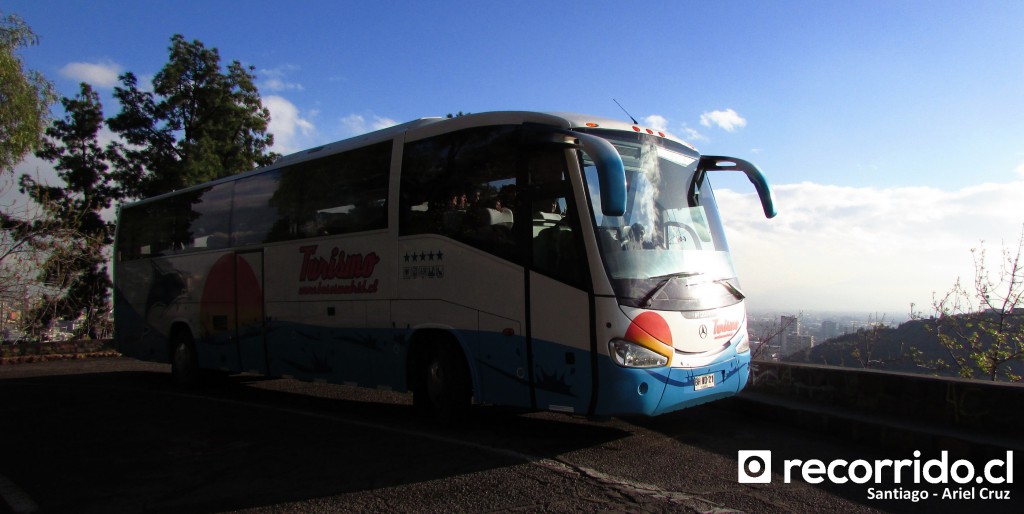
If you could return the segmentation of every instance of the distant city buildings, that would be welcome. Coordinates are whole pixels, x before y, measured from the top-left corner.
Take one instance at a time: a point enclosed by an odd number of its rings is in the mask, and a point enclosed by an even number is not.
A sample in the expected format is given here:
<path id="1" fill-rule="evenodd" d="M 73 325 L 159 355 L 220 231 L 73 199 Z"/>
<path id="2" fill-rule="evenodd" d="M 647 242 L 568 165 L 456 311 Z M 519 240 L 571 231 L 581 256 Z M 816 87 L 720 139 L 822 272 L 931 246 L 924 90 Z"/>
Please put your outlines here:
<path id="1" fill-rule="evenodd" d="M 748 330 L 753 341 L 766 344 L 759 358 L 767 360 L 778 360 L 793 353 L 809 349 L 831 339 L 879 324 L 890 325 L 898 324 L 901 320 L 899 315 L 885 314 L 826 312 L 802 312 L 798 315 L 751 311 Z"/>
<path id="2" fill-rule="evenodd" d="M 822 339 L 830 339 L 839 336 L 838 325 L 834 320 L 825 320 L 821 322 L 821 335 Z"/>
<path id="3" fill-rule="evenodd" d="M 790 316 L 784 315 L 780 317 L 780 326 L 784 328 L 780 336 L 780 352 L 782 356 L 790 355 L 799 351 L 810 349 L 815 343 L 815 339 L 814 335 L 808 334 L 804 334 L 801 329 L 801 319 L 797 316 Z"/>

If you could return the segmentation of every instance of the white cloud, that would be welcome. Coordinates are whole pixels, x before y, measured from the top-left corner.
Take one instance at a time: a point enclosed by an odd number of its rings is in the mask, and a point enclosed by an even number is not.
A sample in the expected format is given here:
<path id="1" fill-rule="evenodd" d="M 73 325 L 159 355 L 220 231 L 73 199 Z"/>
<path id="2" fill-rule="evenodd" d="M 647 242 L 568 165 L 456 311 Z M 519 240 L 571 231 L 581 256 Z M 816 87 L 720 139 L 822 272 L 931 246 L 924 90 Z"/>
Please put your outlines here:
<path id="1" fill-rule="evenodd" d="M 1024 178 L 1024 163 L 1020 163 L 1014 170 L 1014 173 L 1019 177 Z"/>
<path id="2" fill-rule="evenodd" d="M 922 311 L 930 305 L 933 292 L 946 292 L 959 276 L 970 282 L 974 271 L 970 250 L 984 241 L 995 256 L 1003 243 L 1016 244 L 1024 219 L 1018 200 L 1024 196 L 1024 180 L 999 184 L 983 184 L 949 192 L 929 187 L 857 188 L 807 183 L 775 186 L 778 217 L 770 220 L 764 219 L 756 194 L 725 189 L 716 192 L 740 278 L 756 309 L 845 310 L 908 313 L 911 301 Z"/>
<path id="3" fill-rule="evenodd" d="M 311 137 L 315 135 L 316 129 L 312 122 L 302 117 L 297 107 L 290 101 L 280 96 L 273 95 L 262 98 L 262 103 L 270 111 L 271 117 L 268 132 L 274 135 L 274 151 L 284 154 L 291 153 L 308 147 Z"/>
<path id="4" fill-rule="evenodd" d="M 730 108 L 723 111 L 719 110 L 702 113 L 700 119 L 701 126 L 710 127 L 716 126 L 728 132 L 734 132 L 738 129 L 746 126 L 747 120 L 739 115 L 737 112 Z"/>
<path id="5" fill-rule="evenodd" d="M 357 114 L 351 114 L 339 119 L 346 138 L 393 126 L 399 124 L 395 120 L 374 115 L 371 120 L 367 120 L 364 116 Z"/>
<path id="6" fill-rule="evenodd" d="M 644 125 L 658 131 L 667 131 L 668 124 L 668 120 L 664 117 L 660 115 L 654 114 L 642 119 Z"/>
<path id="7" fill-rule="evenodd" d="M 109 62 L 95 63 L 75 62 L 69 63 L 62 67 L 59 71 L 61 75 L 79 82 L 86 82 L 96 87 L 112 87 L 118 84 L 118 77 L 122 72 L 121 66 L 115 63 Z"/>
<path id="8" fill-rule="evenodd" d="M 687 126 L 682 126 L 682 138 L 689 142 L 707 142 L 711 140 L 708 137 L 704 135 L 697 130 Z"/>
<path id="9" fill-rule="evenodd" d="M 260 83 L 260 88 L 266 91 L 276 92 L 289 91 L 300 91 L 304 90 L 302 84 L 286 80 L 286 77 L 300 68 L 294 65 L 285 65 L 276 68 L 259 70 L 259 76 L 263 79 Z"/>
<path id="10" fill-rule="evenodd" d="M 287 91 L 291 90 L 295 91 L 299 91 L 303 90 L 303 86 L 300 84 L 288 82 L 280 79 L 271 78 L 264 81 L 262 85 L 264 90 L 276 92 Z"/>

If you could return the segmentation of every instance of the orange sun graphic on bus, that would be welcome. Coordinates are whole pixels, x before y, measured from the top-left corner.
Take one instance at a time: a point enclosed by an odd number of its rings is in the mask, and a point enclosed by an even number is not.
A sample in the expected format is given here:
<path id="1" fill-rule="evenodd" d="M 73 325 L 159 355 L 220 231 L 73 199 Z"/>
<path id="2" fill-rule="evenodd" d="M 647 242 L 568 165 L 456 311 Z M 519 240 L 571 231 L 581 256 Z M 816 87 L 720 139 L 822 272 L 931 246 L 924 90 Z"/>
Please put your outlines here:
<path id="1" fill-rule="evenodd" d="M 229 254 L 223 256 L 212 266 L 204 283 L 200 305 L 200 317 L 204 329 L 209 333 L 215 333 L 234 330 L 237 323 L 251 323 L 261 319 L 263 298 L 259 280 L 251 266 L 242 258 L 234 254 Z"/>
<path id="2" fill-rule="evenodd" d="M 642 313 L 633 319 L 625 335 L 625 339 L 641 343 L 652 343 L 656 341 L 672 347 L 672 337 L 670 328 L 666 320 L 661 316 L 653 312 L 648 311 Z"/>

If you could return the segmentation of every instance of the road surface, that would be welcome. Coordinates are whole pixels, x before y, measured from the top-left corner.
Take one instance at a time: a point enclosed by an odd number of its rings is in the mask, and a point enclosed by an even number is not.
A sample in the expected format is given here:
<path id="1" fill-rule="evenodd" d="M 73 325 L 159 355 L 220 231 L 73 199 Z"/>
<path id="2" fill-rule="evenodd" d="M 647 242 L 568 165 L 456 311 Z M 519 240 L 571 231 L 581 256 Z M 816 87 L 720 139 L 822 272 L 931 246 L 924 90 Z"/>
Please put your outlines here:
<path id="1" fill-rule="evenodd" d="M 886 501 L 869 497 L 871 484 L 808 484 L 798 477 L 784 484 L 782 460 L 889 459 L 907 457 L 891 450 L 857 446 L 816 433 L 749 416 L 738 401 L 725 401 L 660 417 L 595 421 L 553 413 L 520 413 L 489 407 L 476 408 L 465 425 L 445 429 L 414 418 L 409 394 L 246 376 L 229 377 L 197 390 L 180 390 L 170 383 L 168 366 L 120 358 L 0 366 L 0 512 L 455 512 L 728 512 L 1021 511 L 1021 498 L 964 500 Z M 772 484 L 738 484 L 738 451 L 771 450 Z"/>

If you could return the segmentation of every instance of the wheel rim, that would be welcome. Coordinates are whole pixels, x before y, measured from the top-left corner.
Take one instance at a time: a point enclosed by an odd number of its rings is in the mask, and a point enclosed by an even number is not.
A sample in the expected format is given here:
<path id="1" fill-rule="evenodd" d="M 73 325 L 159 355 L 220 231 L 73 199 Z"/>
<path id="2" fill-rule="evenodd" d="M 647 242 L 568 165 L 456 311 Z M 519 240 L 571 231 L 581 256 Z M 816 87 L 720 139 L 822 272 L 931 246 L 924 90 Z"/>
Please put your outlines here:
<path id="1" fill-rule="evenodd" d="M 175 348 L 173 359 L 173 367 L 178 380 L 183 383 L 189 383 L 195 376 L 197 371 L 191 347 L 186 342 L 179 342 Z"/>
<path id="2" fill-rule="evenodd" d="M 442 399 L 446 385 L 445 382 L 445 374 L 444 369 L 441 363 L 438 359 L 433 359 L 427 369 L 427 388 L 428 396 L 435 405 Z"/>

